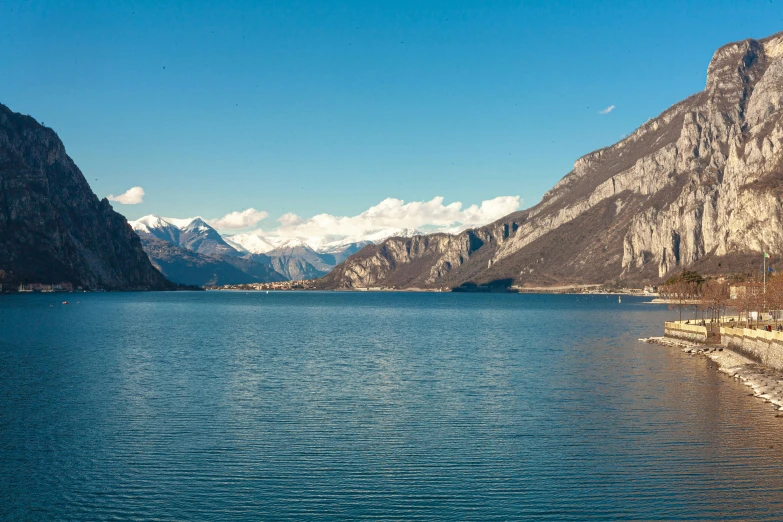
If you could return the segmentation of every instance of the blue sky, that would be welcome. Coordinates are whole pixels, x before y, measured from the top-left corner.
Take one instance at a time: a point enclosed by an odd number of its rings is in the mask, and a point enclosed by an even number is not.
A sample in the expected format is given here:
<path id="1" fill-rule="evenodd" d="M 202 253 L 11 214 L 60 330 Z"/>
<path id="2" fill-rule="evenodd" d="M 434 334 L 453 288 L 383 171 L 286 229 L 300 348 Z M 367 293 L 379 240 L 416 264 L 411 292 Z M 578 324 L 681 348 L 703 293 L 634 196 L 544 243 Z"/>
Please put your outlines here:
<path id="1" fill-rule="evenodd" d="M 703 88 L 708 62 L 716 47 L 734 40 L 763 37 L 783 29 L 783 10 L 779 1 L 642 2 L 370 1 L 341 2 L 292 0 L 273 2 L 3 2 L 0 7 L 2 23 L 0 102 L 55 129 L 98 195 L 118 194 L 136 185 L 145 188 L 143 204 L 114 206 L 132 220 L 146 214 L 217 217 L 251 207 L 268 212 L 270 222 L 284 214 L 354 216 L 387 198 L 426 202 L 437 196 L 468 205 L 501 196 L 521 196 L 528 207 L 570 170 L 577 157 L 614 142 L 672 104 Z M 614 104 L 615 110 L 602 116 L 599 111 Z"/>

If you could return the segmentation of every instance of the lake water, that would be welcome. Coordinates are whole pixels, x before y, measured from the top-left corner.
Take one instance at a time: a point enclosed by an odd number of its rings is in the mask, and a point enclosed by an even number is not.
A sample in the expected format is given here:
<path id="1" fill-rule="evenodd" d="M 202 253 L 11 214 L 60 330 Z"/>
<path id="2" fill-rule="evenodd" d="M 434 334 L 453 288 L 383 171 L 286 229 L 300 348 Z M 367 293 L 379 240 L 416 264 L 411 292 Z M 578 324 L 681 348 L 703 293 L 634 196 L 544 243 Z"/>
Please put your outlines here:
<path id="1" fill-rule="evenodd" d="M 25 520 L 150 519 L 165 520 L 406 518 L 460 520 L 780 519 L 783 514 L 783 422 L 769 405 L 748 396 L 749 389 L 718 373 L 705 358 L 690 358 L 673 349 L 637 342 L 638 337 L 662 334 L 662 321 L 676 313 L 642 299 L 599 296 L 551 296 L 482 294 L 201 292 L 197 293 L 50 294 L 0 296 L 0 518 Z"/>

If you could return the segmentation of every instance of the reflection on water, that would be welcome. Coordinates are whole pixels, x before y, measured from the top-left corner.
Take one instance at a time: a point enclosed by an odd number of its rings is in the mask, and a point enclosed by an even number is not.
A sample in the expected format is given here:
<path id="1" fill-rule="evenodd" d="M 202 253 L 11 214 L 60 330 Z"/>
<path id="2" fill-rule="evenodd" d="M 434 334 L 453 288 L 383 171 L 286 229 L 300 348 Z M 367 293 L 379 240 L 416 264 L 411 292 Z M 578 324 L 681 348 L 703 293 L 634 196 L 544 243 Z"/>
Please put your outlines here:
<path id="1" fill-rule="evenodd" d="M 0 519 L 154 518 L 163 519 L 288 518 L 340 519 L 362 517 L 446 519 L 776 519 L 783 510 L 783 422 L 768 405 L 747 396 L 747 389 L 716 372 L 705 359 L 687 357 L 668 348 L 638 343 L 637 338 L 658 333 L 669 311 L 628 297 L 622 305 L 607 297 L 460 294 L 211 293 L 93 294 L 82 296 L 78 305 L 49 307 L 58 300 L 50 295 L 1 296 L 0 303 L 0 499 Z"/>

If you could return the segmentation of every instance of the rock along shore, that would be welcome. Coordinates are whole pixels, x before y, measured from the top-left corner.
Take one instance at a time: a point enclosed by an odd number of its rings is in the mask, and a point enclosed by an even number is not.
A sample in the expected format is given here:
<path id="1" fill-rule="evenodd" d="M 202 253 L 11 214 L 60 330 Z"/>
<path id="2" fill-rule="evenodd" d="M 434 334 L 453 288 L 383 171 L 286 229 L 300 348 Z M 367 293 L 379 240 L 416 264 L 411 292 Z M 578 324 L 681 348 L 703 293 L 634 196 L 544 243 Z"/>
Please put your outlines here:
<path id="1" fill-rule="evenodd" d="M 753 396 L 772 404 L 779 411 L 783 412 L 783 372 L 772 369 L 757 363 L 748 358 L 720 346 L 713 346 L 695 343 L 683 340 L 663 337 L 650 337 L 639 341 L 671 347 L 680 348 L 682 352 L 691 356 L 705 356 L 717 364 L 719 370 L 753 389 Z M 783 417 L 783 413 L 779 413 L 777 417 Z"/>

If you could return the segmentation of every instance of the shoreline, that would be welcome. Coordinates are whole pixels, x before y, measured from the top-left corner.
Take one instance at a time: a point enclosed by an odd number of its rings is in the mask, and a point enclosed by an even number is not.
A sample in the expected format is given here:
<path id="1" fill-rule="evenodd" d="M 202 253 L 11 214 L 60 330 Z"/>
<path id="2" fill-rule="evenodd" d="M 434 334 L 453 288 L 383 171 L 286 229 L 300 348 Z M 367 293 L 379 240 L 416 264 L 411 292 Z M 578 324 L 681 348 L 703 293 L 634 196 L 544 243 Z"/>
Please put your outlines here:
<path id="1" fill-rule="evenodd" d="M 670 347 L 680 348 L 681 352 L 690 356 L 702 356 L 714 362 L 718 371 L 753 389 L 752 396 L 761 399 L 765 402 L 773 405 L 777 412 L 776 417 L 783 417 L 783 373 L 758 363 L 747 357 L 722 346 L 707 345 L 666 337 L 649 337 L 639 341 Z"/>
<path id="2" fill-rule="evenodd" d="M 653 299 L 646 304 L 669 304 L 669 302 L 658 298 L 653 295 L 619 291 L 589 292 L 547 291 L 541 288 L 521 290 L 509 288 L 497 289 L 462 290 L 451 288 L 424 288 L 418 287 L 398 288 L 376 287 L 332 288 L 267 288 L 243 288 L 203 287 L 207 291 L 235 291 L 254 292 L 275 291 L 309 291 L 332 292 L 367 293 L 478 293 L 505 294 L 552 295 L 561 295 L 584 296 L 590 295 L 605 296 L 626 296 Z M 683 304 L 694 304 L 698 302 L 694 301 Z"/>
<path id="3" fill-rule="evenodd" d="M 685 300 L 681 301 L 670 299 L 655 297 L 650 302 L 650 304 L 658 304 L 675 305 L 679 305 L 680 303 L 684 306 L 699 304 L 701 302 L 698 300 Z"/>

